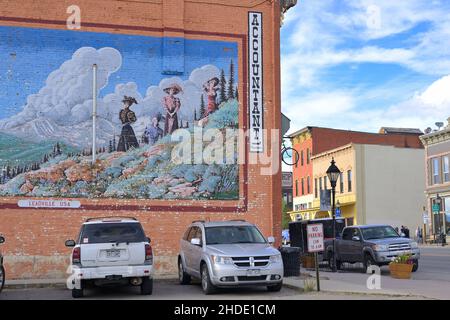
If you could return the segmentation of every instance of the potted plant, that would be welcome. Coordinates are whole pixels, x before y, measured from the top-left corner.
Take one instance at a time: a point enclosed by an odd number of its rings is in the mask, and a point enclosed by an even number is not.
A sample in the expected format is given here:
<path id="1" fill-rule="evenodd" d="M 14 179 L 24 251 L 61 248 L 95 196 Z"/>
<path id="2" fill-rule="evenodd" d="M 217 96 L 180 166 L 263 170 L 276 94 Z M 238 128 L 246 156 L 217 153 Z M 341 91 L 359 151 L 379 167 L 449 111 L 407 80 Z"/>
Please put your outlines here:
<path id="1" fill-rule="evenodd" d="M 301 259 L 302 260 L 301 262 L 304 268 L 308 269 L 312 268 L 315 268 L 315 260 L 314 255 L 310 253 L 307 253 L 303 255 Z"/>
<path id="2" fill-rule="evenodd" d="M 398 279 L 409 279 L 411 278 L 411 274 L 413 267 L 413 260 L 411 254 L 401 254 L 393 259 L 389 266 L 391 277 Z"/>

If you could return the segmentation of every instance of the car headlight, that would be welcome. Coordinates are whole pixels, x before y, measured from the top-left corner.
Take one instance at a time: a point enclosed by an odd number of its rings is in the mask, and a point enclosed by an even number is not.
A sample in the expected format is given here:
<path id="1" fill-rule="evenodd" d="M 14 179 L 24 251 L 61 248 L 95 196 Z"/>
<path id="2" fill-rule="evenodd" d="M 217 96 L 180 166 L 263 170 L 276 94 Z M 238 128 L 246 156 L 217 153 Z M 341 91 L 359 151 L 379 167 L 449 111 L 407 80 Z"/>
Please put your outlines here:
<path id="1" fill-rule="evenodd" d="M 279 263 L 281 260 L 281 255 L 272 255 L 274 256 L 270 256 L 270 263 Z"/>
<path id="2" fill-rule="evenodd" d="M 413 240 L 410 244 L 411 248 L 413 249 L 417 249 L 418 247 L 418 243 L 414 241 Z"/>
<path id="3" fill-rule="evenodd" d="M 376 251 L 387 251 L 389 250 L 389 246 L 387 245 L 381 244 L 377 244 L 379 245 L 373 245 L 372 248 Z"/>
<path id="4" fill-rule="evenodd" d="M 228 265 L 233 264 L 233 261 L 231 257 L 227 257 L 214 255 L 213 254 L 212 259 L 213 263 L 216 264 L 221 264 Z"/>

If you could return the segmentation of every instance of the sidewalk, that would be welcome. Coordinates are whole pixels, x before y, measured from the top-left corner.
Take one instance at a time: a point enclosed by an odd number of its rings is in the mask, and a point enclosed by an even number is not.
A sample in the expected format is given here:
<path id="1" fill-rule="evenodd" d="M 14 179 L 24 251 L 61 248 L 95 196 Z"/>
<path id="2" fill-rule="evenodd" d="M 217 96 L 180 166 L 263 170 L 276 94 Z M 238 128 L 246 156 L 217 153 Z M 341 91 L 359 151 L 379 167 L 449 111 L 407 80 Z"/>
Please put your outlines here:
<path id="1" fill-rule="evenodd" d="M 404 280 L 394 279 L 387 275 L 381 275 L 381 289 L 369 289 L 367 286 L 367 281 L 370 275 L 355 271 L 347 272 L 340 272 L 334 273 L 320 270 L 320 283 L 321 291 L 333 293 L 344 293 L 394 296 L 405 299 L 412 298 L 435 299 L 450 299 L 450 287 L 443 285 L 441 281 L 431 280 L 414 280 L 416 279 Z M 284 279 L 284 284 L 288 287 L 295 288 L 303 290 L 305 285 L 305 279 L 310 279 L 315 281 L 315 272 L 301 268 L 301 277 L 289 277 Z"/>

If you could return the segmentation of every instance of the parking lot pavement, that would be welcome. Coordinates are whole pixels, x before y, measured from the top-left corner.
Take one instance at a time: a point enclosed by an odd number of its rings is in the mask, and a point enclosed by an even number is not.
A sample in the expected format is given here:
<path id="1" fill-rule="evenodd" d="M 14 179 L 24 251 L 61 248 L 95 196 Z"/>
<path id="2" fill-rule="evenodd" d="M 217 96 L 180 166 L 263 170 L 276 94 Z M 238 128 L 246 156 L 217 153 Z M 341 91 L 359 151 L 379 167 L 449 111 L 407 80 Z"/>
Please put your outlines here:
<path id="1" fill-rule="evenodd" d="M 297 290 L 285 287 L 279 292 L 269 292 L 263 287 L 252 287 L 228 289 L 221 290 L 216 294 L 208 296 L 204 295 L 199 284 L 195 284 L 183 286 L 179 285 L 176 280 L 156 280 L 154 286 L 153 296 L 140 296 L 138 287 L 121 287 L 97 288 L 86 290 L 86 295 L 83 300 L 101 299 L 106 300 L 126 299 L 149 300 L 328 300 L 339 300 L 388 299 L 394 299 L 393 297 L 385 296 L 380 296 L 356 295 L 320 293 L 314 292 L 304 293 Z M 61 286 L 48 288 L 6 289 L 0 294 L 0 300 L 72 300 L 71 291 Z"/>

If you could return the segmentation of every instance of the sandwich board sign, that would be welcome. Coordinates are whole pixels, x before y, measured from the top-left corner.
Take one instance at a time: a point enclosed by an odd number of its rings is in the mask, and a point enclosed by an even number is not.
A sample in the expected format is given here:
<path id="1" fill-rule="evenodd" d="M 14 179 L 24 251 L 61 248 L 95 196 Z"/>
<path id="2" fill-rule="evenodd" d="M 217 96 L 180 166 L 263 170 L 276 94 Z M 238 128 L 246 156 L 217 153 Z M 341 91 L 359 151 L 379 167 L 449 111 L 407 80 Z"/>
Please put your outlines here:
<path id="1" fill-rule="evenodd" d="M 321 224 L 310 224 L 308 225 L 307 226 L 307 236 L 308 252 L 319 252 L 324 251 L 324 240 L 323 225 Z"/>

